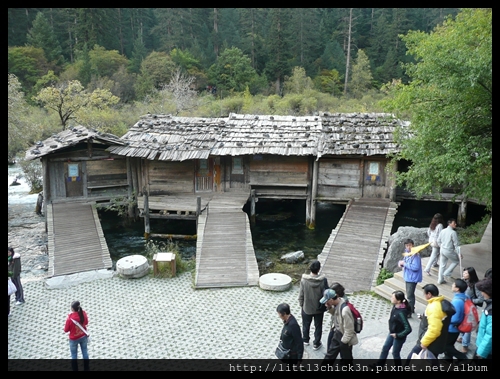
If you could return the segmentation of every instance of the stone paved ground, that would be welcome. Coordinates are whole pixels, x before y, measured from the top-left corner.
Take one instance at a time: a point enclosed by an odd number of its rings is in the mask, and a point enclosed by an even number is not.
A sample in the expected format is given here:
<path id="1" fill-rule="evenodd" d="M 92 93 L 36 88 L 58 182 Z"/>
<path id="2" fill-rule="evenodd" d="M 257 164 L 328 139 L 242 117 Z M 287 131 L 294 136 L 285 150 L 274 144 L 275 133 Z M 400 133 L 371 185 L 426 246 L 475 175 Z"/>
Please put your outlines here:
<path id="1" fill-rule="evenodd" d="M 264 291 L 258 287 L 249 287 L 214 289 L 193 289 L 192 273 L 184 273 L 174 278 L 161 279 L 148 276 L 138 279 L 125 279 L 115 276 L 56 289 L 49 288 L 45 280 L 29 281 L 24 284 L 26 304 L 16 306 L 12 300 L 12 313 L 8 321 L 8 359 L 70 359 L 67 335 L 62 330 L 72 301 L 79 300 L 89 316 L 92 340 L 88 350 L 92 359 L 273 359 L 282 325 L 276 313 L 276 306 L 282 302 L 290 303 L 293 313 L 301 324 L 300 310 L 298 304 L 298 285 L 285 292 Z M 387 333 L 387 320 L 391 305 L 386 301 L 368 294 L 360 294 L 349 297 L 364 316 L 365 326 L 359 337 L 361 342 L 354 347 L 354 358 L 377 358 Z M 330 318 L 327 314 L 324 320 L 323 347 L 314 352 L 311 345 L 305 348 L 305 359 L 322 359 L 326 351 L 326 340 Z M 413 346 L 417 337 L 418 321 L 415 317 L 411 320 L 413 331 L 403 348 L 402 357 L 406 356 Z"/>

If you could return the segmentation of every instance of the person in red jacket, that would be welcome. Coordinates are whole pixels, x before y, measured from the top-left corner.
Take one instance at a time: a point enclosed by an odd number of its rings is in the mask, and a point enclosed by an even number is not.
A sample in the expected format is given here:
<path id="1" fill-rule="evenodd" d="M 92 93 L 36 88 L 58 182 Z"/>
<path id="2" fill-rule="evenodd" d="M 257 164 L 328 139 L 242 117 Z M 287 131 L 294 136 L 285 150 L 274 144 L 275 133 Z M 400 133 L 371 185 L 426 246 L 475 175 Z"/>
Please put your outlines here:
<path id="1" fill-rule="evenodd" d="M 87 330 L 88 320 L 87 313 L 82 309 L 79 301 L 74 301 L 71 305 L 71 313 L 68 314 L 64 328 L 64 332 L 69 334 L 69 343 L 71 355 L 72 368 L 74 371 L 78 371 L 78 365 L 77 361 L 78 353 L 78 346 L 80 346 L 84 362 L 84 370 L 88 372 L 89 368 L 88 341 L 88 335 Z"/>

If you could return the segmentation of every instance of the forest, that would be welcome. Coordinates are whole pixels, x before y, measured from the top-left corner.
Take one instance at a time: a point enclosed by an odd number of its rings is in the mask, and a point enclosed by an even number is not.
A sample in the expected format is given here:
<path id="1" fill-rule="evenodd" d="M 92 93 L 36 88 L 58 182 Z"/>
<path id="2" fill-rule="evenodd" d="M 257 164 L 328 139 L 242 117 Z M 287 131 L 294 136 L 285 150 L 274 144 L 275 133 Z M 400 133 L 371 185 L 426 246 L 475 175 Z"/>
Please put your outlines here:
<path id="1" fill-rule="evenodd" d="M 368 87 L 378 89 L 385 83 L 394 79 L 405 78 L 400 63 L 408 60 L 406 49 L 398 36 L 412 30 L 429 32 L 448 16 L 456 16 L 459 8 L 8 8 L 9 72 L 17 76 L 28 95 L 40 88 L 38 80 L 50 70 L 60 79 L 78 79 L 85 88 L 90 84 L 95 87 L 106 78 L 122 89 L 118 94 L 123 102 L 142 99 L 151 89 L 165 83 L 174 66 L 179 66 L 195 78 L 194 87 L 199 91 L 211 86 L 219 90 L 240 92 L 248 86 L 251 94 L 283 94 L 285 77 L 290 76 L 294 67 L 302 67 L 317 89 L 333 95 L 356 93 L 355 83 L 350 83 L 348 67 L 357 59 L 359 50 L 364 51 L 372 76 Z M 238 72 L 238 76 L 225 70 L 225 64 L 233 64 L 231 69 Z M 134 82 L 133 88 L 125 89 L 127 79 Z M 126 72 L 118 72 L 122 66 Z"/>
<path id="2" fill-rule="evenodd" d="M 449 155 L 429 153 L 422 144 L 413 145 L 401 134 L 402 154 L 396 158 L 412 159 L 411 152 L 428 164 L 439 164 L 455 173 L 430 180 L 426 186 L 419 184 L 422 191 L 435 191 L 442 185 L 467 184 L 486 195 L 489 187 L 464 177 L 464 173 L 491 178 L 491 9 L 460 8 L 8 8 L 9 140 L 9 160 L 49 135 L 78 124 L 120 136 L 144 113 L 168 113 L 180 116 L 221 117 L 231 113 L 308 115 L 318 112 L 374 112 L 391 111 L 412 122 L 412 128 L 430 141 L 436 141 L 437 132 L 428 125 L 438 125 L 443 138 L 449 138 L 451 130 L 460 132 L 454 140 L 440 142 L 452 153 L 465 149 L 464 153 L 468 158 L 456 166 L 442 161 Z M 403 180 L 411 182 L 412 167 Z M 415 174 L 415 186 L 419 177 L 428 178 L 420 172 Z M 457 108 L 467 108 L 467 112 L 457 112 Z"/>

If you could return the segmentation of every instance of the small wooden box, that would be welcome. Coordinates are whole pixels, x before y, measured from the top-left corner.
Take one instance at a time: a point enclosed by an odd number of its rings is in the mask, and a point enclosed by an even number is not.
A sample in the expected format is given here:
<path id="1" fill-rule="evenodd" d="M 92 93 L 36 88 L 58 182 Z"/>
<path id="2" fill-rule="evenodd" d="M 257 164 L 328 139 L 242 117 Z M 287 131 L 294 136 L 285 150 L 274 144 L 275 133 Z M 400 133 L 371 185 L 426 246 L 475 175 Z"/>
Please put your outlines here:
<path id="1" fill-rule="evenodd" d="M 166 252 L 164 253 L 160 253 L 154 254 L 153 259 L 153 272 L 154 276 L 157 276 L 158 272 L 158 262 L 170 262 L 171 272 L 172 272 L 172 276 L 173 278 L 176 274 L 176 267 L 175 254 Z"/>

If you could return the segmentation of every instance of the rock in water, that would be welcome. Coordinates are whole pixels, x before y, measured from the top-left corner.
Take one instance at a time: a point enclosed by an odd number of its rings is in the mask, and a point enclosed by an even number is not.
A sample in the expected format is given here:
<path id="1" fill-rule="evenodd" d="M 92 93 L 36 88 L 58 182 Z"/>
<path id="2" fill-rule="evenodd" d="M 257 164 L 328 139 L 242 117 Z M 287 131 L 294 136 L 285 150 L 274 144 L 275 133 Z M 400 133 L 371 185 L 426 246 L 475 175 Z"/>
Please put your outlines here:
<path id="1" fill-rule="evenodd" d="M 298 251 L 294 252 L 288 253 L 282 256 L 281 256 L 280 260 L 284 261 L 287 263 L 297 263 L 300 261 L 304 260 L 304 252 L 302 251 Z"/>

